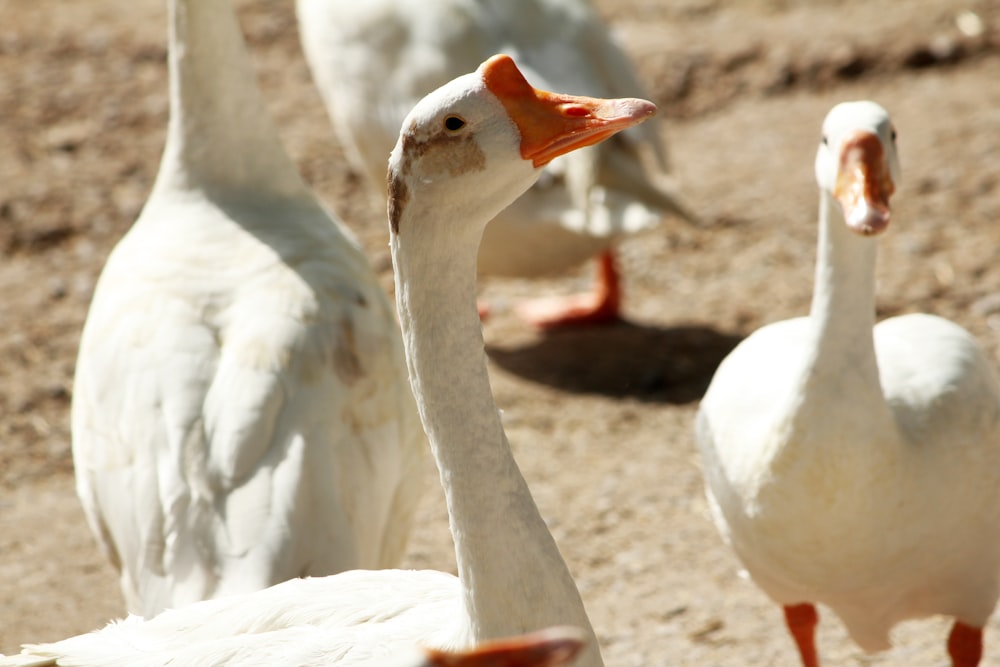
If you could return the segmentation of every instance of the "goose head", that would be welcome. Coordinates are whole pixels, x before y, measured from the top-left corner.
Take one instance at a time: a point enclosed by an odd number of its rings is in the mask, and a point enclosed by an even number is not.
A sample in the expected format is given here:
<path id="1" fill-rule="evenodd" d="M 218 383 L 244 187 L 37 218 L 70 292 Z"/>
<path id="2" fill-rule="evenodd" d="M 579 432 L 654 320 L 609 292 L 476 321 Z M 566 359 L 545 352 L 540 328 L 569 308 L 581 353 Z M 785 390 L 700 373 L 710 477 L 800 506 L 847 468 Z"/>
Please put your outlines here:
<path id="1" fill-rule="evenodd" d="M 890 218 L 889 201 L 899 177 L 899 169 L 894 128 L 887 112 L 878 104 L 868 101 L 838 103 L 828 114 L 823 125 L 823 137 L 817 153 L 815 166 L 817 181 L 821 189 L 839 203 L 848 229 L 865 236 L 875 235 L 887 229 Z"/>
<path id="2" fill-rule="evenodd" d="M 596 143 L 651 116 L 656 110 L 651 102 L 632 98 L 608 100 L 552 93 L 532 88 L 509 56 L 497 55 L 484 62 L 475 72 L 455 79 L 422 99 L 404 120 L 399 138 L 389 160 L 389 219 L 393 232 L 398 232 L 400 218 L 415 199 L 433 202 L 436 213 L 451 208 L 454 215 L 481 220 L 483 225 L 528 189 L 540 175 L 541 168 L 558 156 Z"/>

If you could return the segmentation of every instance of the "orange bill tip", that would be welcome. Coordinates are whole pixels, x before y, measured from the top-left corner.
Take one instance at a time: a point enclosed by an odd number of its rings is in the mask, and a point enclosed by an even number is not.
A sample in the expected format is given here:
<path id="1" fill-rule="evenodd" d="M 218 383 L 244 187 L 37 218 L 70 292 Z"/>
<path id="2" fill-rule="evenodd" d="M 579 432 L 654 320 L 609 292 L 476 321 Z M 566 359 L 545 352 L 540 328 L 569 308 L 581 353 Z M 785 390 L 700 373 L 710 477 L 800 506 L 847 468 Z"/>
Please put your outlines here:
<path id="1" fill-rule="evenodd" d="M 567 664 L 577 656 L 586 644 L 585 636 L 580 629 L 568 626 L 558 626 L 532 633 L 483 643 L 471 650 L 457 653 L 427 649 L 428 665 L 435 667 L 555 667 Z"/>

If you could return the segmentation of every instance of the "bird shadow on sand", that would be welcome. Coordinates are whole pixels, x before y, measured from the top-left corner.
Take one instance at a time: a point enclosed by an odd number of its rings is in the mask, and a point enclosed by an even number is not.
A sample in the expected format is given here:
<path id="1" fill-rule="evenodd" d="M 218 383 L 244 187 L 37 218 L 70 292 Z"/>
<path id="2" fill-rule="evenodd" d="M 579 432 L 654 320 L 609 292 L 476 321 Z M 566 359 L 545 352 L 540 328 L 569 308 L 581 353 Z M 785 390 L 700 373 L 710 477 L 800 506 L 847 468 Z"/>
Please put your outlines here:
<path id="1" fill-rule="evenodd" d="M 661 403 L 684 404 L 700 400 L 719 364 L 743 337 L 719 332 L 711 328 L 693 325 L 664 328 L 622 321 L 610 325 L 578 329 L 555 330 L 537 335 L 531 341 L 511 347 L 487 345 L 487 354 L 496 365 L 523 378 L 573 393 L 589 393 Z"/>

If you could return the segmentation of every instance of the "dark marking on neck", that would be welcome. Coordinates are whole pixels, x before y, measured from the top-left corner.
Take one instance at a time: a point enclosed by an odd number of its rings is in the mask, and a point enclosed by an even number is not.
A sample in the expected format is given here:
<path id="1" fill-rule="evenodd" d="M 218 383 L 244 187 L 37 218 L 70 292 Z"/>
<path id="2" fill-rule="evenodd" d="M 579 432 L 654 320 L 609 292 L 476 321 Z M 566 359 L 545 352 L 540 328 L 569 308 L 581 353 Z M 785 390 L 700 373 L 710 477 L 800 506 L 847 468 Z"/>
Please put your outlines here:
<path id="1" fill-rule="evenodd" d="M 387 212 L 391 231 L 394 235 L 399 233 L 399 223 L 403 210 L 409 199 L 409 192 L 401 173 L 390 166 L 387 178 L 388 196 Z"/>
<path id="2" fill-rule="evenodd" d="M 432 175 L 445 173 L 452 178 L 468 172 L 481 171 L 486 168 L 486 156 L 478 144 L 473 134 L 469 132 L 454 134 L 441 131 L 421 140 L 414 139 L 414 129 L 412 125 L 402 136 L 401 159 L 397 169 L 390 167 L 387 178 L 388 198 L 388 215 L 391 232 L 398 234 L 402 213 L 411 196 L 404 178 L 410 171 L 411 164 L 418 159 L 421 163 L 420 170 L 422 174 Z"/>
<path id="3" fill-rule="evenodd" d="M 387 210 L 391 233 L 398 234 L 399 230 L 399 223 L 404 209 L 409 200 L 410 194 L 405 182 L 405 175 L 409 172 L 412 159 L 411 148 L 413 141 L 414 124 L 411 122 L 410 126 L 403 132 L 401 140 L 400 163 L 396 169 L 390 160 L 387 176 Z"/>

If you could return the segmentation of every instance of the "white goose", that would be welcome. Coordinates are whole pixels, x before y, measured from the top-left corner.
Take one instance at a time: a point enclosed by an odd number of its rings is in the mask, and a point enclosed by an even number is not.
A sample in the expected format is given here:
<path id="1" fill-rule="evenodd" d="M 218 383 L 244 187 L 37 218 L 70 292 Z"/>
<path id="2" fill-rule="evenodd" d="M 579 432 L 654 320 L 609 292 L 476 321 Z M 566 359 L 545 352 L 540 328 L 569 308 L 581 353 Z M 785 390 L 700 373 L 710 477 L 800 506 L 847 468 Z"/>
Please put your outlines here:
<path id="1" fill-rule="evenodd" d="M 941 614 L 956 618 L 947 645 L 954 667 L 974 667 L 982 651 L 982 629 L 997 602 L 1000 567 L 1000 383 L 977 344 L 965 330 L 945 319 L 919 313 L 892 318 L 875 325 L 875 236 L 889 225 L 889 198 L 899 178 L 894 129 L 885 110 L 870 101 L 838 104 L 827 116 L 815 164 L 820 194 L 818 261 L 810 316 L 767 325 L 743 341 L 721 364 L 701 404 L 696 427 L 710 499 L 720 529 L 755 582 L 782 607 L 805 667 L 819 665 L 814 639 L 817 602 L 831 607 L 863 650 L 887 649 L 891 626 L 905 619 Z"/>
<path id="2" fill-rule="evenodd" d="M 384 195 L 385 159 L 394 144 L 402 117 L 424 94 L 472 68 L 494 53 L 509 53 L 535 85 L 599 97 L 642 95 L 643 88 L 625 54 L 587 0 L 298 0 L 297 7 L 303 49 L 339 138 L 351 160 L 381 199 Z M 691 219 L 666 175 L 666 154 L 656 124 L 648 123 L 594 148 L 576 152 L 550 165 L 537 185 L 505 211 L 487 228 L 479 253 L 478 271 L 483 274 L 531 277 L 563 271 L 599 255 L 598 279 L 592 293 L 526 302 L 518 309 L 523 317 L 541 327 L 605 321 L 618 318 L 622 295 L 611 246 L 624 235 L 656 227 L 667 212 Z"/>
<path id="3" fill-rule="evenodd" d="M 604 663 L 577 588 L 512 456 L 490 389 L 482 333 L 475 302 L 476 247 L 487 221 L 532 185 L 546 162 L 561 154 L 601 140 L 650 116 L 656 107 L 642 100 L 599 100 L 558 95 L 532 89 L 508 56 L 495 56 L 476 70 L 429 94 L 408 116 L 390 160 L 390 225 L 398 307 L 413 387 L 444 488 L 457 555 L 458 577 L 437 571 L 358 570 L 322 578 L 295 579 L 252 594 L 211 600 L 168 611 L 148 621 L 133 618 L 94 633 L 28 649 L 28 654 L 49 656 L 79 665 L 227 665 L 252 656 L 261 664 L 355 665 L 419 643 L 446 650 L 563 623 L 579 627 L 588 639 L 579 666 L 598 667 Z"/>
<path id="4" fill-rule="evenodd" d="M 353 237 L 318 203 L 282 147 L 255 82 L 254 73 L 228 0 L 175 0 L 170 3 L 170 120 L 164 153 L 154 188 L 140 217 L 112 253 L 99 280 L 83 333 L 75 380 L 72 419 L 77 488 L 92 530 L 121 574 L 121 586 L 131 612 L 150 616 L 165 608 L 232 593 L 256 590 L 293 577 L 397 565 L 402 556 L 419 494 L 425 441 L 407 377 L 400 334 L 390 303 Z"/>

